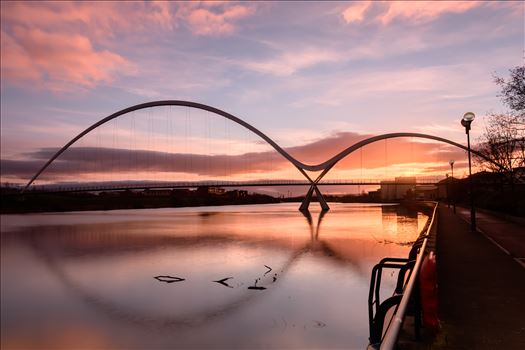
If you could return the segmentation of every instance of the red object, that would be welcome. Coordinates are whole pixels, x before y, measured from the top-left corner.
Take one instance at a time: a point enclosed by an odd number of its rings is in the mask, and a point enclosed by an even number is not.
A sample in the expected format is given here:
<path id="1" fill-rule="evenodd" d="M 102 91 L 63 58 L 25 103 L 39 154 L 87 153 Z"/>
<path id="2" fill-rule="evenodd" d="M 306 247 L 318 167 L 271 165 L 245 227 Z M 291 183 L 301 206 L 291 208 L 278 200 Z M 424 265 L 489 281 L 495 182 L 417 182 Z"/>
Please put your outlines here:
<path id="1" fill-rule="evenodd" d="M 428 329 L 434 332 L 438 332 L 440 325 L 438 314 L 438 293 L 437 276 L 436 255 L 431 251 L 424 259 L 421 266 L 419 282 L 420 286 L 420 294 L 423 319 L 423 325 Z"/>

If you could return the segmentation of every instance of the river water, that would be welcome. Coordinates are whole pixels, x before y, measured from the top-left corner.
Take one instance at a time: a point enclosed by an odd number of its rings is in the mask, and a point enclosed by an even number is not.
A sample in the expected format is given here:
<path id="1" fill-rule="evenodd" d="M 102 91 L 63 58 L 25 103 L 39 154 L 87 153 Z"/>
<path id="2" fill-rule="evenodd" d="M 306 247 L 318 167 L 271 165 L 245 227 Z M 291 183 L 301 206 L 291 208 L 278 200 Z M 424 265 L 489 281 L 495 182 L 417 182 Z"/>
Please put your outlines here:
<path id="1" fill-rule="evenodd" d="M 367 300 L 371 269 L 382 257 L 406 257 L 412 241 L 416 239 L 427 219 L 424 214 L 395 205 L 330 203 L 331 210 L 324 215 L 315 210 L 307 217 L 297 210 L 298 203 L 283 204 L 132 210 L 14 215 L 2 215 L 1 223 L 1 349 L 25 348 L 79 349 L 116 348 L 127 349 L 218 348 L 223 349 L 280 348 L 331 348 L 364 349 L 368 343 Z"/>

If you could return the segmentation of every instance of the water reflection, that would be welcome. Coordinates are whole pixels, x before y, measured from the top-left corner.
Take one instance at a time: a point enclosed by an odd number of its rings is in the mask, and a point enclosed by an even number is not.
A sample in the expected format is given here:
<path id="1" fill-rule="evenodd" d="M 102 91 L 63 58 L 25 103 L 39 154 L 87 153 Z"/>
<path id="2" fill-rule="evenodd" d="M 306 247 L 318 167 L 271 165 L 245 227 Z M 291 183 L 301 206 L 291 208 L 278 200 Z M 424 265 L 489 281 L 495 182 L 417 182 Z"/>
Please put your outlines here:
<path id="1" fill-rule="evenodd" d="M 414 242 L 412 233 L 418 230 L 418 212 L 399 205 L 394 206 L 381 206 L 382 217 L 383 236 L 386 237 L 380 242 L 385 243 L 390 243 L 410 245 Z"/>
<path id="2" fill-rule="evenodd" d="M 403 244 L 416 238 L 426 219 L 421 213 L 407 211 L 399 206 L 335 205 L 328 214 L 316 212 L 302 216 L 292 204 L 215 208 L 195 208 L 10 216 L 2 216 L 2 348 L 74 348 L 78 345 L 76 337 L 88 334 L 96 341 L 82 345 L 92 348 L 213 347 L 230 348 L 337 347 L 366 348 L 368 334 L 366 297 L 371 266 L 382 256 L 405 256 L 408 250 Z"/>
<path id="3" fill-rule="evenodd" d="M 301 212 L 307 220 L 308 223 L 310 228 L 310 233 L 311 241 L 313 242 L 318 240 L 321 223 L 325 215 L 326 215 L 327 211 L 320 211 L 318 215 L 318 218 L 317 223 L 315 226 L 312 217 L 312 213 L 309 211 L 301 211 Z"/>

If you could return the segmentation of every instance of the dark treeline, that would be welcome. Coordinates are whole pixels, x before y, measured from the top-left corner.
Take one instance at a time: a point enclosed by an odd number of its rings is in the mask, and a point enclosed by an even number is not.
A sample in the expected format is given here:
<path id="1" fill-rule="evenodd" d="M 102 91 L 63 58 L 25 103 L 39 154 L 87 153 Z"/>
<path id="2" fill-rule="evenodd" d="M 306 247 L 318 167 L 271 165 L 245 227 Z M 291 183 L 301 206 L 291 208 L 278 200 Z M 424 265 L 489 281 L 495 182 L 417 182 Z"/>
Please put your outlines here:
<path id="1" fill-rule="evenodd" d="M 137 209 L 171 207 L 186 207 L 243 204 L 259 204 L 280 202 L 276 198 L 266 195 L 237 190 L 229 191 L 219 188 L 212 188 L 205 187 L 195 190 L 178 189 L 174 190 L 114 191 L 94 193 L 90 192 L 50 193 L 29 193 L 21 195 L 18 190 L 7 188 L 2 188 L 2 192 L 0 209 L 2 213 L 58 212 L 71 211 L 128 209 Z"/>
<path id="2" fill-rule="evenodd" d="M 11 187 L 1 187 L 0 213 L 60 212 L 67 211 L 157 208 L 168 207 L 183 207 L 270 203 L 289 202 L 301 202 L 305 196 L 276 198 L 265 194 L 249 193 L 244 190 L 234 190 L 228 191 L 222 188 L 210 187 L 202 187 L 192 190 L 186 189 L 146 190 L 142 191 L 130 190 L 123 191 L 62 193 L 31 192 L 21 195 L 19 189 Z M 508 176 L 504 173 L 481 172 L 473 175 L 474 187 L 474 199 L 476 207 L 482 208 L 514 216 L 525 217 L 525 184 L 508 180 Z M 440 200 L 468 207 L 470 203 L 469 190 L 469 179 L 449 178 L 440 182 L 431 198 L 419 198 L 420 199 Z M 325 195 L 325 199 L 330 202 L 363 203 L 376 203 L 385 202 L 379 190 L 359 195 Z M 405 196 L 391 201 L 410 200 L 419 199 L 413 191 L 408 191 Z M 311 202 L 316 201 L 315 196 Z"/>
<path id="3" fill-rule="evenodd" d="M 525 217 L 525 184 L 508 181 L 508 176 L 504 173 L 481 172 L 473 175 L 473 186 L 474 202 L 476 207 L 482 208 L 514 216 Z M 440 185 L 445 187 L 445 193 L 448 186 L 448 197 L 446 194 L 441 196 L 444 201 L 448 200 L 452 203 L 468 206 L 470 205 L 469 188 L 469 178 L 463 179 L 452 179 L 442 181 Z"/>

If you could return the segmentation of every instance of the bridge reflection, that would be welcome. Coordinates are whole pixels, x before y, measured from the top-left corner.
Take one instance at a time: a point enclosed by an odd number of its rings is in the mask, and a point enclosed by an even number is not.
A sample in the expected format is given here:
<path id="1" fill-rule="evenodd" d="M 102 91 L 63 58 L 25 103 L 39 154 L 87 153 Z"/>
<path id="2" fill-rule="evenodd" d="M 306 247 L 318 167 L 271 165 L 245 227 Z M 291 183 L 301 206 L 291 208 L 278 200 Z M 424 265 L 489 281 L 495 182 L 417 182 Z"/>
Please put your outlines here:
<path id="1" fill-rule="evenodd" d="M 367 287 L 370 265 L 385 254 L 404 255 L 406 248 L 396 243 L 384 244 L 386 237 L 363 234 L 359 228 L 372 218 L 379 219 L 377 228 L 405 223 L 417 231 L 418 215 L 394 206 L 361 206 L 352 208 L 361 214 L 355 215 L 337 204 L 332 212 L 308 212 L 301 215 L 289 204 L 284 211 L 284 205 L 264 206 L 264 210 L 237 208 L 180 209 L 175 216 L 172 210 L 116 211 L 103 215 L 99 213 L 76 213 L 33 216 L 29 225 L 18 225 L 16 230 L 6 226 L 2 236 L 2 252 L 29 248 L 34 258 L 14 267 L 22 278 L 32 278 L 27 272 L 28 267 L 38 263 L 50 276 L 42 288 L 55 281 L 72 297 L 106 320 L 122 326 L 145 330 L 166 331 L 166 336 L 176 330 L 178 334 L 191 334 L 210 326 L 243 319 L 248 312 L 255 320 L 260 313 L 262 320 L 253 322 L 267 330 L 282 321 L 265 317 L 265 306 L 289 294 L 302 306 L 312 302 L 304 287 L 322 293 L 347 286 L 349 275 Z M 335 326 L 328 319 L 307 319 L 300 327 L 315 327 L 320 324 Z M 162 275 L 178 276 L 185 281 L 167 284 L 153 278 Z M 214 282 L 226 278 L 231 289 Z"/>

